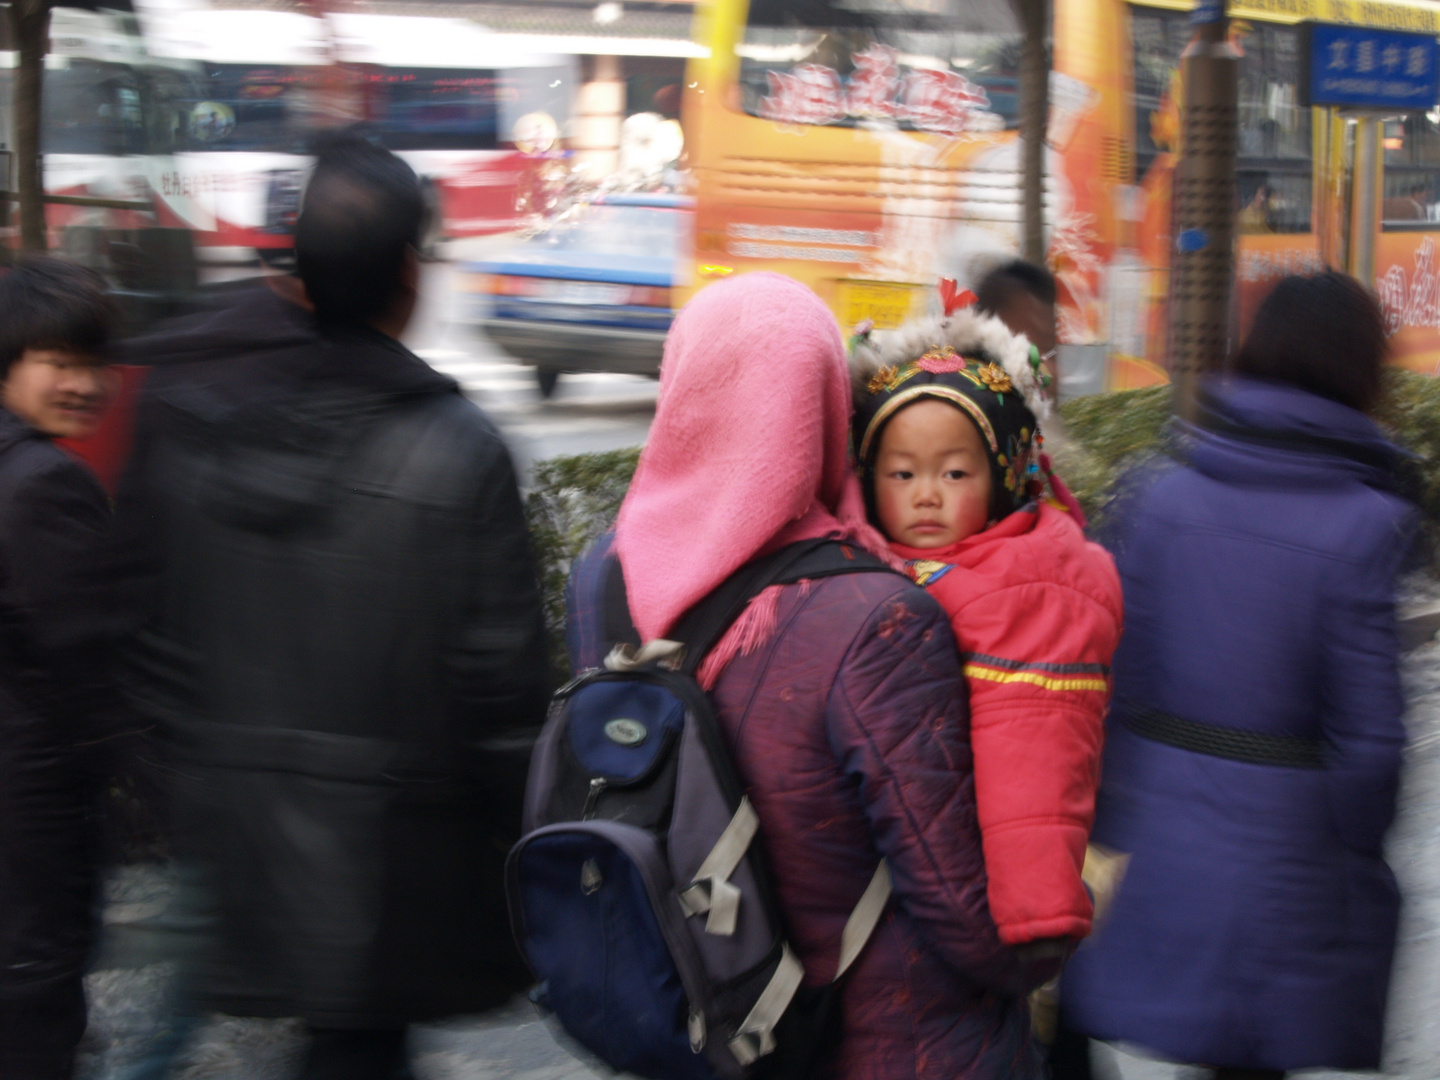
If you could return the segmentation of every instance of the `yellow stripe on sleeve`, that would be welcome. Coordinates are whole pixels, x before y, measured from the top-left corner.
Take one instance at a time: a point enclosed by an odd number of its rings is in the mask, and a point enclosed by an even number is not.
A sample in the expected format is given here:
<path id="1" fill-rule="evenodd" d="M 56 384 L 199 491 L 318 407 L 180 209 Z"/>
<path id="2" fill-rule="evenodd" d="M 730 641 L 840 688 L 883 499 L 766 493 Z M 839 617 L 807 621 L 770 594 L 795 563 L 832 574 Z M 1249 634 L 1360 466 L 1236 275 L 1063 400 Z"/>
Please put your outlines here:
<path id="1" fill-rule="evenodd" d="M 964 676 L 1000 683 L 1022 682 L 1038 686 L 1047 690 L 1060 692 L 1075 691 L 1091 691 L 1106 692 L 1109 688 L 1106 679 L 1091 677 L 1057 677 L 1030 671 L 1004 671 L 971 663 L 963 666 Z"/>

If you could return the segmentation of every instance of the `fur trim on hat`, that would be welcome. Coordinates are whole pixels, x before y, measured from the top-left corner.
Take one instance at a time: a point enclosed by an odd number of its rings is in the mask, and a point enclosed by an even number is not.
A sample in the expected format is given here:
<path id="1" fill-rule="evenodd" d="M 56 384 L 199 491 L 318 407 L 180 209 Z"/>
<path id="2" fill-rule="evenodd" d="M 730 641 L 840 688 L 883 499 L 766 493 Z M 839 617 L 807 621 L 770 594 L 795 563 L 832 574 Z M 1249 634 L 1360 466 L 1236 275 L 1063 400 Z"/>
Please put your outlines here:
<path id="1" fill-rule="evenodd" d="M 997 317 L 981 313 L 972 306 L 955 312 L 947 317 L 930 317 L 908 323 L 894 330 L 873 332 L 855 341 L 850 351 L 850 368 L 857 395 L 863 393 L 872 375 L 884 367 L 897 366 L 918 358 L 933 347 L 949 345 L 967 359 L 999 363 L 1048 438 L 1058 425 L 1051 397 L 1040 384 L 1029 360 L 1031 344 L 1024 336 L 1015 334 Z"/>

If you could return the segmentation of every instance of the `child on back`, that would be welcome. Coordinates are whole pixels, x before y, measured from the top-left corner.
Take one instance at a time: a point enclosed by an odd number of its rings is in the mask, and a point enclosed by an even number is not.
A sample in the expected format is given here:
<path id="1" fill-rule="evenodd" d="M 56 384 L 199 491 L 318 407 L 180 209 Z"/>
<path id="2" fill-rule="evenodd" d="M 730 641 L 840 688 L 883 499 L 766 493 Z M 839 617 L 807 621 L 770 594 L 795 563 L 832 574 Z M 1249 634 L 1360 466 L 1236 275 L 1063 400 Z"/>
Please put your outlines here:
<path id="1" fill-rule="evenodd" d="M 1105 713 L 1111 689 L 1109 665 L 1123 625 L 1120 582 L 1109 554 L 1084 539 L 1078 507 L 1040 453 L 1039 421 L 1050 419 L 1049 376 L 1036 350 L 997 319 L 967 307 L 887 333 L 860 334 L 851 344 L 856 384 L 855 446 L 870 514 L 917 583 L 932 593 L 951 619 L 969 688 L 978 813 L 987 868 L 989 905 L 1002 942 L 1075 942 L 1090 933 L 1093 910 L 1081 876 L 1093 814 Z"/>

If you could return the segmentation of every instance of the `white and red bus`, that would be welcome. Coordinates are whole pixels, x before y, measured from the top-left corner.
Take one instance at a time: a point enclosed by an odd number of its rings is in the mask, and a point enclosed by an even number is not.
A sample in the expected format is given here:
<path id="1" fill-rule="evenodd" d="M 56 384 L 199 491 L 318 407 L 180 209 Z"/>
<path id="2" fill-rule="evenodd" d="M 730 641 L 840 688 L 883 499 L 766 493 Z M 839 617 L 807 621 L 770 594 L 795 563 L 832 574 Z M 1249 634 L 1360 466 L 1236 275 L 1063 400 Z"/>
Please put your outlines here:
<path id="1" fill-rule="evenodd" d="M 245 251 L 286 248 L 312 139 L 325 129 L 360 123 L 381 143 L 403 156 L 424 179 L 433 198 L 439 235 L 449 238 L 499 232 L 515 227 L 517 187 L 532 157 L 515 146 L 516 123 L 544 114 L 555 131 L 567 122 L 578 73 L 573 57 L 518 55 L 477 24 L 458 19 L 339 14 L 317 17 L 294 12 L 208 9 L 171 12 L 144 22 L 151 53 L 171 64 L 170 123 L 175 142 L 172 167 L 155 178 L 156 193 L 176 219 L 192 229 L 198 246 Z"/>

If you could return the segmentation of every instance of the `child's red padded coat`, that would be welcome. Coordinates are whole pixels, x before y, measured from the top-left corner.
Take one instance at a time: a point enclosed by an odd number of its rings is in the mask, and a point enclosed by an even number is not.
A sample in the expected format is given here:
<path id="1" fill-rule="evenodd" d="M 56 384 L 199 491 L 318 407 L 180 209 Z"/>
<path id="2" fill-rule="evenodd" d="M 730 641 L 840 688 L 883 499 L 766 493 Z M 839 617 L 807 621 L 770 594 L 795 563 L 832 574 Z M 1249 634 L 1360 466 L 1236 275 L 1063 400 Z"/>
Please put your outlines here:
<path id="1" fill-rule="evenodd" d="M 1003 942 L 1012 944 L 1057 937 L 1082 938 L 1091 931 L 1092 904 L 1080 877 L 1094 812 L 1105 713 L 1111 692 L 1110 663 L 1124 625 L 1121 585 L 1110 554 L 1087 540 L 1067 511 L 1046 501 L 1017 511 L 992 527 L 942 549 L 916 549 L 892 543 L 892 550 L 910 562 L 911 575 L 934 596 L 949 616 L 962 656 L 969 692 L 978 809 L 983 838 L 990 908 Z"/>

